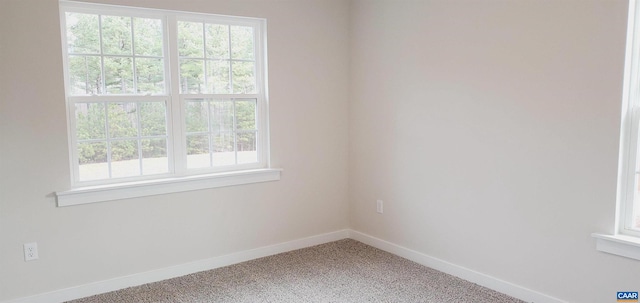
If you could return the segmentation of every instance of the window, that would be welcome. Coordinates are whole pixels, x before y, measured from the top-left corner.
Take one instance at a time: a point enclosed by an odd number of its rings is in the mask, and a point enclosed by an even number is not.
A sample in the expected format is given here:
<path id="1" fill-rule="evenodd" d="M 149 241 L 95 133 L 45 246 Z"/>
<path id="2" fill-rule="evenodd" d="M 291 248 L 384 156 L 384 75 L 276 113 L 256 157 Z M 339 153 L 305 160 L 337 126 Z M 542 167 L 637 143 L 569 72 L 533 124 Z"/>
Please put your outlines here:
<path id="1" fill-rule="evenodd" d="M 638 46 L 640 39 L 640 28 L 636 18 L 636 7 L 632 3 L 630 7 L 625 75 L 624 96 L 622 114 L 619 186 L 619 218 L 618 228 L 620 234 L 639 237 L 640 235 L 640 145 L 639 134 L 640 120 L 640 50 Z"/>
<path id="2" fill-rule="evenodd" d="M 268 148 L 265 46 L 265 20 L 259 19 L 60 1 L 71 166 L 73 188 L 234 172 L 268 168 Z"/>
<path id="3" fill-rule="evenodd" d="M 630 0 L 629 5 L 624 83 L 621 122 L 621 131 L 619 165 L 616 224 L 613 235 L 607 234 L 594 233 L 592 236 L 596 238 L 596 249 L 600 251 L 640 260 L 640 128 L 640 15 L 640 11 L 635 0 Z"/>

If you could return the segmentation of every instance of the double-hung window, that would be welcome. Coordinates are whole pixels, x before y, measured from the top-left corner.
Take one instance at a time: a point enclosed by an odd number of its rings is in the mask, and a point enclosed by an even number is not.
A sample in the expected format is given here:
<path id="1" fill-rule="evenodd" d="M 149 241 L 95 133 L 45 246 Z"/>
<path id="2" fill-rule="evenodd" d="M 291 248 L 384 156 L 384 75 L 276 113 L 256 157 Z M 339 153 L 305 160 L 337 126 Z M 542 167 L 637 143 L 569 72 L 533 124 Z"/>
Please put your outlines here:
<path id="1" fill-rule="evenodd" d="M 147 183 L 157 180 L 232 175 L 268 168 L 268 151 L 265 19 L 258 19 L 61 1 L 60 6 L 72 181 L 72 187 L 100 186 L 105 187 L 121 184 Z"/>
<path id="2" fill-rule="evenodd" d="M 640 142 L 639 138 L 640 118 L 640 27 L 635 1 L 631 1 L 629 19 L 627 46 L 627 51 L 623 105 L 622 112 L 621 141 L 619 183 L 619 191 L 618 195 L 619 205 L 618 210 L 619 214 L 618 233 L 640 238 Z"/>
<path id="3" fill-rule="evenodd" d="M 616 225 L 613 234 L 593 234 L 597 239 L 597 249 L 606 252 L 640 260 L 640 10 L 636 0 L 630 0 L 628 19 L 627 41 L 621 122 L 621 130 L 618 180 Z"/>

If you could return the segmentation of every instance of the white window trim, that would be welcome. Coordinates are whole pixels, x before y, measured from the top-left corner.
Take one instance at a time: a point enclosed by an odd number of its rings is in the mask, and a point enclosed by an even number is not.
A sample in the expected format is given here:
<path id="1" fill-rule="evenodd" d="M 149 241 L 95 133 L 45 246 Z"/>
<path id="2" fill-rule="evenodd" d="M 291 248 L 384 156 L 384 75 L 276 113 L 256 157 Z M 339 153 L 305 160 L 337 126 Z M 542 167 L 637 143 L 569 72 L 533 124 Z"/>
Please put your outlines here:
<path id="1" fill-rule="evenodd" d="M 625 61 L 624 82 L 621 121 L 621 133 L 619 159 L 615 225 L 614 234 L 598 233 L 593 233 L 592 237 L 596 238 L 596 250 L 625 257 L 640 260 L 640 232 L 631 229 L 633 214 L 633 203 L 635 187 L 637 183 L 636 166 L 638 151 L 638 126 L 640 122 L 640 113 L 638 109 L 640 104 L 640 93 L 638 85 L 640 81 L 640 21 L 640 10 L 636 0 L 630 0 L 628 16 L 627 41 Z"/>
<path id="2" fill-rule="evenodd" d="M 595 233 L 591 235 L 596 239 L 596 249 L 599 251 L 621 256 L 638 260 L 640 260 L 640 238 L 619 234 L 613 235 L 609 235 L 603 234 Z"/>
<path id="3" fill-rule="evenodd" d="M 122 183 L 88 187 L 79 188 L 66 191 L 56 192 L 57 204 L 58 207 L 68 206 L 92 203 L 142 197 L 197 190 L 221 187 L 247 184 L 280 180 L 280 177 L 282 169 L 262 169 L 237 171 L 213 174 L 191 176 Z"/>
<path id="4" fill-rule="evenodd" d="M 178 19 L 183 20 L 192 19 L 196 21 L 216 20 L 228 22 L 230 24 L 254 26 L 259 32 L 256 37 L 256 94 L 245 95 L 239 94 L 228 95 L 232 98 L 241 98 L 249 96 L 257 101 L 258 128 L 262 139 L 257 143 L 260 150 L 258 163 L 234 165 L 238 169 L 221 171 L 217 168 L 185 171 L 185 163 L 176 163 L 170 159 L 185 153 L 181 144 L 176 138 L 184 138 L 185 122 L 179 117 L 171 117 L 175 115 L 183 115 L 183 99 L 200 96 L 193 94 L 180 94 L 178 87 L 178 72 L 173 72 L 165 77 L 168 90 L 173 92 L 169 95 L 153 96 L 167 99 L 167 132 L 169 139 L 170 172 L 166 174 L 112 181 L 101 183 L 86 182 L 79 184 L 73 164 L 73 156 L 70 152 L 72 188 L 68 190 L 55 192 L 58 207 L 125 199 L 188 191 L 280 180 L 281 170 L 270 166 L 268 100 L 266 38 L 266 22 L 262 19 L 226 16 L 210 14 L 117 6 L 60 0 L 62 19 L 64 14 L 62 6 L 91 13 L 105 14 L 103 8 L 108 8 L 110 12 L 121 12 L 128 15 L 156 17 L 168 14 L 168 18 L 164 21 L 174 22 Z M 168 70 L 177 71 L 177 49 L 169 49 L 173 44 L 164 44 L 166 54 L 165 59 L 170 65 Z M 168 35 L 176 37 L 175 28 L 169 27 L 165 24 L 165 40 Z M 66 49 L 65 32 L 64 24 L 60 24 L 63 36 L 63 51 Z M 72 140 L 75 133 L 67 118 L 69 136 Z M 65 90 L 68 91 L 67 74 L 65 61 Z M 219 97 L 219 95 L 207 94 L 199 97 Z M 66 50 L 62 56 L 63 60 L 67 60 Z M 176 170 L 175 164 L 182 166 Z M 73 97 L 79 100 L 83 97 Z M 111 98 L 107 95 L 102 98 Z M 69 112 L 71 107 L 67 105 Z"/>

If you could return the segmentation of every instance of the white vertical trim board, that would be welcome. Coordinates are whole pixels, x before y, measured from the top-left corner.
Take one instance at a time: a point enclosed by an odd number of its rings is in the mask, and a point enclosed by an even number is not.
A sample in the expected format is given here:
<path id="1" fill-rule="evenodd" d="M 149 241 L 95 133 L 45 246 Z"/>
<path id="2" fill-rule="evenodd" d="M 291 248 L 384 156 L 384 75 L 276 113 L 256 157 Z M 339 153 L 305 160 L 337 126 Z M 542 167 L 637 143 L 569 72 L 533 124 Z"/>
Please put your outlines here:
<path id="1" fill-rule="evenodd" d="M 463 279 L 527 302 L 540 303 L 567 303 L 565 301 L 540 293 L 482 273 L 457 265 L 448 262 L 398 245 L 351 229 L 349 238 L 353 239 L 420 264 Z"/>
<path id="2" fill-rule="evenodd" d="M 140 285 L 164 280 L 189 274 L 235 264 L 259 258 L 331 242 L 348 238 L 351 231 L 346 229 L 334 232 L 323 234 L 258 248 L 206 259 L 174 266 L 91 283 L 32 296 L 20 298 L 2 302 L 3 303 L 58 303 Z"/>

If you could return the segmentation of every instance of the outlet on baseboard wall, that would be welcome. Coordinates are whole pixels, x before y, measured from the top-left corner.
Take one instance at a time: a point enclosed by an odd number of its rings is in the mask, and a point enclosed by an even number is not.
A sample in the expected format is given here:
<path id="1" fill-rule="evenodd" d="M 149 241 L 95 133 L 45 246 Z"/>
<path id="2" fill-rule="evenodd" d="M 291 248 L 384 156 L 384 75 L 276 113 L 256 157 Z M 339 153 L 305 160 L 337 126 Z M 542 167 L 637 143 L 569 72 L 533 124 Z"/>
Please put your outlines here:
<path id="1" fill-rule="evenodd" d="M 382 214 L 384 209 L 384 201 L 380 200 L 377 200 L 376 203 L 377 203 L 376 205 L 376 209 L 377 213 Z"/>

